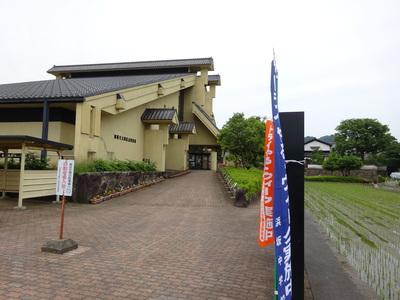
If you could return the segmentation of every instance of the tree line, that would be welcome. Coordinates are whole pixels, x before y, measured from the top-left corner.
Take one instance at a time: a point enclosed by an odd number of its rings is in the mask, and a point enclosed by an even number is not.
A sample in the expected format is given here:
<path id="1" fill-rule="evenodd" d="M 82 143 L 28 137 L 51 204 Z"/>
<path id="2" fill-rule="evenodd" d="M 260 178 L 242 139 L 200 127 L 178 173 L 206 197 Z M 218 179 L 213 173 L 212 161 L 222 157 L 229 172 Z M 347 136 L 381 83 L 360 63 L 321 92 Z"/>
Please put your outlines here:
<path id="1" fill-rule="evenodd" d="M 344 175 L 348 175 L 351 170 L 359 169 L 364 164 L 368 164 L 383 165 L 387 166 L 388 173 L 395 172 L 400 169 L 400 143 L 390 133 L 389 126 L 380 123 L 377 119 L 361 118 L 363 119 L 350 119 L 344 120 L 335 128 L 336 132 L 333 137 L 334 144 L 335 146 L 328 157 L 324 157 L 321 151 L 313 151 L 310 157 L 311 163 L 322 164 L 323 168 L 332 171 L 341 170 Z M 221 147 L 222 151 L 226 156 L 226 160 L 244 168 L 257 167 L 261 167 L 263 163 L 263 155 L 265 132 L 265 117 L 253 116 L 249 118 L 245 118 L 243 113 L 235 113 L 222 128 L 218 137 L 218 142 Z M 283 139 L 285 143 L 284 135 Z"/>

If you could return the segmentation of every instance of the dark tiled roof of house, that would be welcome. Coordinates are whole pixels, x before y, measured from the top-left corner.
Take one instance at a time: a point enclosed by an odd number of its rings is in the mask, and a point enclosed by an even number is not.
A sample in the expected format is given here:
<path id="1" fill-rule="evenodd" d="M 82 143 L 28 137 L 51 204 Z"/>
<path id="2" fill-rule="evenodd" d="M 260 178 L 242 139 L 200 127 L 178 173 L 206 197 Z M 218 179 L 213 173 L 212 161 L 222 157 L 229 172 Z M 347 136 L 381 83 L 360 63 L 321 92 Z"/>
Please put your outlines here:
<path id="1" fill-rule="evenodd" d="M 156 109 L 146 109 L 142 115 L 141 118 L 142 121 L 160 121 L 173 120 L 173 119 L 176 114 L 176 109 L 170 108 L 158 108 Z"/>
<path id="2" fill-rule="evenodd" d="M 114 63 L 93 64 L 73 65 L 66 65 L 54 66 L 46 72 L 53 74 L 62 73 L 88 72 L 92 72 L 124 70 L 156 69 L 161 68 L 193 67 L 206 66 L 209 70 L 213 70 L 213 58 L 197 58 L 195 59 L 183 59 L 169 60 L 147 61 L 132 62 Z"/>
<path id="3" fill-rule="evenodd" d="M 188 76 L 190 74 L 184 73 L 182 74 L 166 74 L 144 75 L 109 77 L 81 78 L 71 79 L 60 79 L 40 81 L 5 84 L 0 85 L 0 103 L 27 102 L 43 101 L 45 99 L 61 101 L 83 101 L 85 97 L 106 93 L 167 80 Z"/>
<path id="4" fill-rule="evenodd" d="M 181 122 L 178 124 L 174 124 L 170 126 L 169 131 L 171 133 L 192 133 L 195 127 L 195 123 L 193 122 Z"/>
<path id="5" fill-rule="evenodd" d="M 309 140 L 306 142 L 304 142 L 304 145 L 314 142 L 316 142 L 330 146 L 332 146 L 332 143 L 329 143 L 316 138 L 312 138 L 314 139 Z"/>

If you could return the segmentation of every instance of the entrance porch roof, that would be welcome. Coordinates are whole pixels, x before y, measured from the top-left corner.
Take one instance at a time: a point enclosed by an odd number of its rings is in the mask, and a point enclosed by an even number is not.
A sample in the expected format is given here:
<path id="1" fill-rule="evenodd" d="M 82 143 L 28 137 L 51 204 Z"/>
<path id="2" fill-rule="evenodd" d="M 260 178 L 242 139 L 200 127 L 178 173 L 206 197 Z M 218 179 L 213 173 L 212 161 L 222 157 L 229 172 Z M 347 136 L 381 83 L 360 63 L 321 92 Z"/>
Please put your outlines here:
<path id="1" fill-rule="evenodd" d="M 72 150 L 74 146 L 70 145 L 61 143 L 30 136 L 24 135 L 0 135 L 0 150 L 13 149 L 22 149 L 24 144 L 28 149 L 35 149 L 42 150 L 55 151 Z"/>

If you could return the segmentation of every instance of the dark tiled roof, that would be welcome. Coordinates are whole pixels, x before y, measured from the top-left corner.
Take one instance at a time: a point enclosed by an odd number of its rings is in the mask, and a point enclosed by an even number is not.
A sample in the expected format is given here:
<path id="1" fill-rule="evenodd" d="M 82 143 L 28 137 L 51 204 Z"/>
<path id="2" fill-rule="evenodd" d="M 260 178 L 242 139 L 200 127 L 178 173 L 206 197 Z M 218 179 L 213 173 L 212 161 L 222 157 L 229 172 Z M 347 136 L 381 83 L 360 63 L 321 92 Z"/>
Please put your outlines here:
<path id="1" fill-rule="evenodd" d="M 215 123 L 211 118 L 197 103 L 193 102 L 194 104 L 199 110 L 208 120 L 215 128 L 219 131 L 219 130 Z"/>
<path id="2" fill-rule="evenodd" d="M 195 123 L 193 122 L 180 122 L 179 124 L 175 124 L 171 125 L 169 130 L 171 134 L 172 133 L 192 133 L 195 127 Z"/>
<path id="3" fill-rule="evenodd" d="M 120 90 L 137 86 L 144 85 L 177 78 L 188 76 L 188 73 L 182 74 L 168 74 L 146 75 L 125 76 L 115 77 L 105 77 L 70 79 L 60 79 L 41 81 L 6 84 L 0 85 L 0 103 L 31 101 L 33 102 L 45 99 L 76 101 L 82 101 L 86 97 Z"/>
<path id="4" fill-rule="evenodd" d="M 0 135 L 0 147 L 3 149 L 21 149 L 24 143 L 28 148 L 40 148 L 50 150 L 69 150 L 74 149 L 72 145 L 65 144 L 53 141 L 43 139 L 35 137 L 24 135 Z"/>
<path id="5" fill-rule="evenodd" d="M 174 117 L 176 113 L 176 109 L 166 108 L 160 109 L 162 108 L 159 108 L 155 109 L 146 109 L 142 115 L 141 118 L 142 121 L 155 121 L 155 120 L 159 121 L 164 120 L 162 121 L 169 120 L 173 120 Z"/>
<path id="6" fill-rule="evenodd" d="M 166 68 L 186 67 L 207 66 L 211 70 L 213 70 L 213 58 L 197 58 L 195 59 L 185 59 L 169 60 L 147 61 L 116 63 L 90 64 L 78 65 L 74 65 L 54 66 L 46 72 L 51 73 L 64 73 L 83 72 L 104 71 L 127 70 L 149 69 Z"/>
<path id="7" fill-rule="evenodd" d="M 219 74 L 215 74 L 217 75 L 209 75 L 208 78 L 209 84 L 212 83 L 216 85 L 221 85 L 221 78 Z"/>
<path id="8" fill-rule="evenodd" d="M 309 140 L 306 142 L 304 142 L 304 145 L 308 144 L 315 141 L 329 146 L 332 147 L 332 143 L 329 143 L 316 138 L 312 138 L 314 139 Z"/>

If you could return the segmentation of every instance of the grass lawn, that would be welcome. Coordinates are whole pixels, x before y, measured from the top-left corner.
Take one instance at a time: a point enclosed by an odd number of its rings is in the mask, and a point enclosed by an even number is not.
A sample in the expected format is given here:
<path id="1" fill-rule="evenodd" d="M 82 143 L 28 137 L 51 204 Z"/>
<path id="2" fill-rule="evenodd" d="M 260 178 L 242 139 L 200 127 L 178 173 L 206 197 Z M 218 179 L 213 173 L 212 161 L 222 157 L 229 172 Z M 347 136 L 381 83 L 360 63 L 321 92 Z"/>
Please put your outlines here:
<path id="1" fill-rule="evenodd" d="M 375 189 L 369 186 L 353 184 L 317 182 L 305 182 L 305 205 L 326 231 L 340 252 L 347 258 L 349 262 L 358 272 L 361 279 L 369 283 L 383 299 L 400 299 L 400 284 L 399 280 L 400 260 L 400 194 L 393 192 Z"/>

